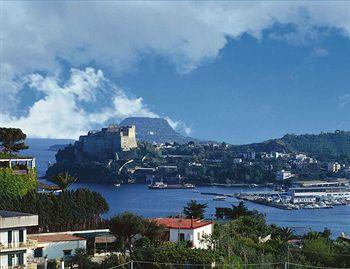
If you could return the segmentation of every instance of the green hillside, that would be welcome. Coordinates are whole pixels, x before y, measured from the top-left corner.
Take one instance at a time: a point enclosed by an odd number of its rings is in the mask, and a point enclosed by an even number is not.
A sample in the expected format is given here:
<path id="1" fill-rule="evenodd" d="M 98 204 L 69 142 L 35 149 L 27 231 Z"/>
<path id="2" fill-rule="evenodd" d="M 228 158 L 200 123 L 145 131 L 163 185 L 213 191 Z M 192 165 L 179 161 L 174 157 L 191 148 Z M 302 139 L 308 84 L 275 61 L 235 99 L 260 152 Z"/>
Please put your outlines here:
<path id="1" fill-rule="evenodd" d="M 281 151 L 288 152 L 302 152 L 307 154 L 320 160 L 350 160 L 350 131 L 336 131 L 333 133 L 323 133 L 315 135 L 306 134 L 300 135 L 288 134 L 279 139 L 273 139 L 260 143 L 256 143 L 239 146 L 235 146 L 236 150 L 239 151 L 253 150 L 259 152 Z"/>

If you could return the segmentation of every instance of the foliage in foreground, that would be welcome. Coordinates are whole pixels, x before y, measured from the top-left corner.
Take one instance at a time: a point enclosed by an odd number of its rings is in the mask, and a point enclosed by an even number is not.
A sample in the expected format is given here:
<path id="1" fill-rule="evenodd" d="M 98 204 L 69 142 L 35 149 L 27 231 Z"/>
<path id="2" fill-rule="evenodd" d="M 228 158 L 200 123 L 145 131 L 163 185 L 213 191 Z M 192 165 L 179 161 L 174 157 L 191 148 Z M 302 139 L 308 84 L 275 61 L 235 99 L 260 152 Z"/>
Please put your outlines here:
<path id="1" fill-rule="evenodd" d="M 0 145 L 4 153 L 8 153 L 17 152 L 24 149 L 26 149 L 29 147 L 23 142 L 26 138 L 26 134 L 23 133 L 21 129 L 15 128 L 9 128 L 1 127 L 0 130 Z"/>
<path id="2" fill-rule="evenodd" d="M 85 189 L 78 189 L 74 191 L 65 191 L 58 195 L 50 194 L 42 194 L 34 192 L 30 192 L 23 196 L 22 197 L 2 194 L 0 197 L 0 210 L 16 211 L 35 214 L 39 214 L 39 224 L 38 228 L 40 232 L 48 232 L 74 230 L 85 229 L 91 229 L 100 227 L 101 223 L 101 215 L 109 210 L 107 202 L 99 193 Z"/>
<path id="3" fill-rule="evenodd" d="M 38 185 L 37 178 L 35 169 L 29 169 L 28 174 L 20 175 L 14 174 L 14 170 L 11 168 L 0 168 L 0 195 L 18 196 L 22 196 L 26 194 L 30 191 L 35 191 Z"/>

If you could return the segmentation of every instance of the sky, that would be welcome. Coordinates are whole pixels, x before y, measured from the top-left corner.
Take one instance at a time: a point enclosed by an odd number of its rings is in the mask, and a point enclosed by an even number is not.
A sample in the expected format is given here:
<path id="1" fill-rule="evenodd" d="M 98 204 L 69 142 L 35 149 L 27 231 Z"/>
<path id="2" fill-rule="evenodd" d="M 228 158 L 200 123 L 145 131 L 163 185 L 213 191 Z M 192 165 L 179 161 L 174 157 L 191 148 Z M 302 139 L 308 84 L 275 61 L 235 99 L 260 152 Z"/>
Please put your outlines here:
<path id="1" fill-rule="evenodd" d="M 317 133 L 338 130 L 350 130 L 350 1 L 263 1 L 215 1 L 191 2 L 183 1 L 133 1 L 129 2 L 119 1 L 53 1 L 0 1 L 0 126 L 21 128 L 29 137 L 52 138 L 77 138 L 91 129 L 97 129 L 130 116 L 161 117 L 166 118 L 173 128 L 183 134 L 200 139 L 222 141 L 238 144 L 255 142 L 280 137 L 287 133 Z"/>

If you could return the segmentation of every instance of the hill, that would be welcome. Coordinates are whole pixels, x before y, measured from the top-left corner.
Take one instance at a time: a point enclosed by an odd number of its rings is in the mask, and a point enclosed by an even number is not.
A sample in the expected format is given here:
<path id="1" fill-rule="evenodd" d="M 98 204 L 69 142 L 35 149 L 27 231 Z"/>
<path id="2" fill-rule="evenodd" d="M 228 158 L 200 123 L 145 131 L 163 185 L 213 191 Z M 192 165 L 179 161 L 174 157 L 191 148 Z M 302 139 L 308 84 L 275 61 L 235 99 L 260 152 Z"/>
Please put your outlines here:
<path id="1" fill-rule="evenodd" d="M 175 142 L 181 144 L 186 143 L 195 139 L 188 137 L 184 136 L 174 130 L 165 119 L 161 118 L 136 117 L 135 117 L 130 117 L 123 120 L 120 125 L 124 126 L 125 125 L 136 125 L 136 136 L 137 140 L 148 141 L 146 142 L 166 143 L 166 142 L 170 143 Z"/>
<path id="2" fill-rule="evenodd" d="M 260 143 L 256 143 L 238 146 L 234 146 L 235 151 L 242 151 L 253 150 L 257 152 L 268 152 L 272 151 L 289 152 L 303 152 L 322 161 L 325 160 L 350 160 L 350 131 L 336 131 L 333 133 L 309 134 L 298 135 L 288 134 L 281 138 L 268 140 Z"/>

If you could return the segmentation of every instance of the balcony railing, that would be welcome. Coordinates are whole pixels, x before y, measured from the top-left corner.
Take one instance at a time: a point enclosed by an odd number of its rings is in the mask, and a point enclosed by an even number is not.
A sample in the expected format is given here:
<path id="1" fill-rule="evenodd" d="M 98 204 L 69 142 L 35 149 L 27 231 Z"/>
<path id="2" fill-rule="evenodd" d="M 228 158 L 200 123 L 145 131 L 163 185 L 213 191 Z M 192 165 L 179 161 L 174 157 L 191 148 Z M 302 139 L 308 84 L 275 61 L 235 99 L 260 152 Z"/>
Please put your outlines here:
<path id="1" fill-rule="evenodd" d="M 5 243 L 7 244 L 0 243 L 0 252 L 3 251 L 7 251 L 19 249 L 23 249 L 23 248 L 27 249 L 31 249 L 36 247 L 37 243 L 37 241 L 35 240 L 27 240 L 27 242 L 23 242 L 9 243 Z"/>

